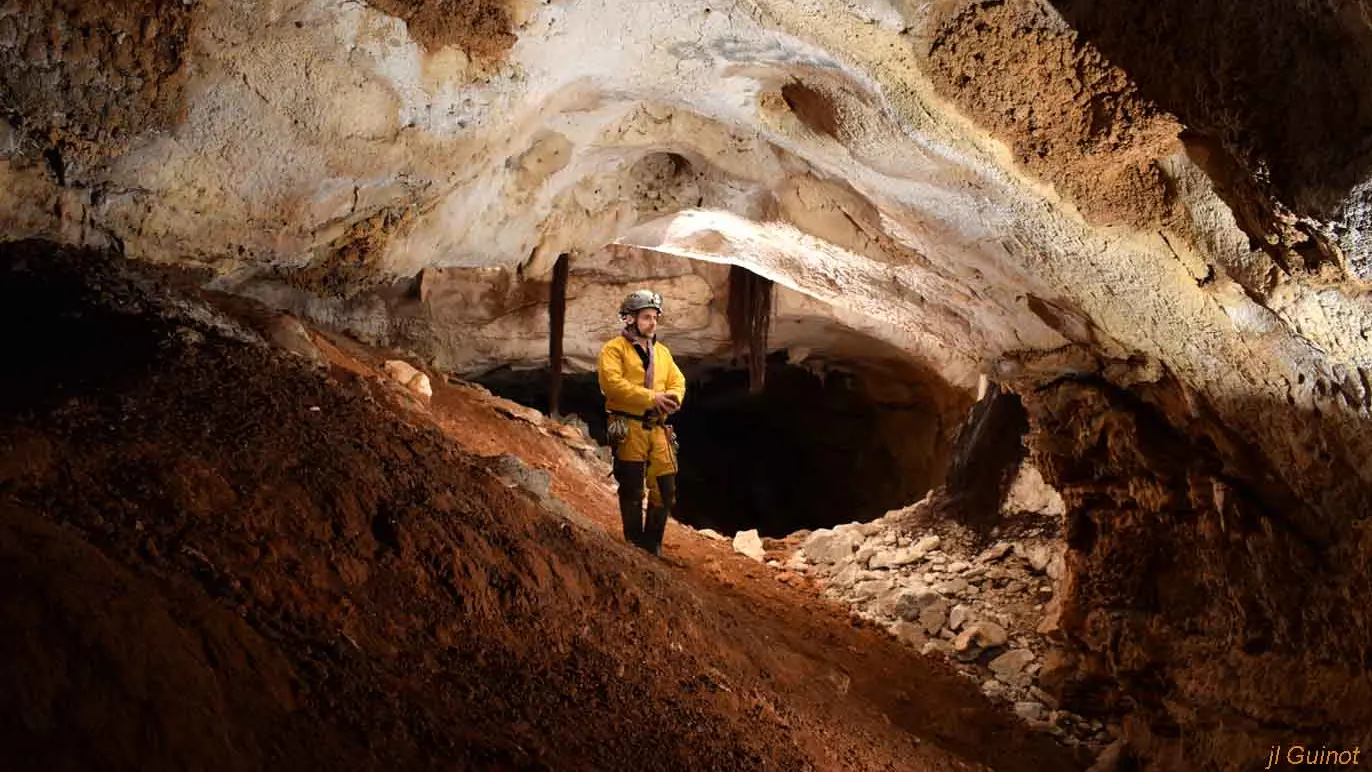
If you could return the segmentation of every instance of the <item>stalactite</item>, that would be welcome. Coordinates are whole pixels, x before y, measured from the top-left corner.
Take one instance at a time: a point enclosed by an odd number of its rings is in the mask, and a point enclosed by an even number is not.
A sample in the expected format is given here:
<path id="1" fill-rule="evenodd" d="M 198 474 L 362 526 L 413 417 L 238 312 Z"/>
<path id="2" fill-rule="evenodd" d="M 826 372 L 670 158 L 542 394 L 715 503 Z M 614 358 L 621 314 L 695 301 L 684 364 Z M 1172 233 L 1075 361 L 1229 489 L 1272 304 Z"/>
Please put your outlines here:
<path id="1" fill-rule="evenodd" d="M 734 264 L 731 268 L 729 282 L 729 299 L 727 311 L 731 340 L 737 358 L 746 348 L 751 392 L 758 393 L 764 387 L 768 336 L 771 322 L 773 301 L 773 281 Z"/>
<path id="2" fill-rule="evenodd" d="M 549 414 L 555 416 L 560 414 L 560 403 L 563 359 L 563 344 L 566 310 L 566 290 L 569 273 L 569 255 L 564 253 L 559 256 L 555 264 L 550 289 L 550 336 L 549 340 L 550 368 Z"/>

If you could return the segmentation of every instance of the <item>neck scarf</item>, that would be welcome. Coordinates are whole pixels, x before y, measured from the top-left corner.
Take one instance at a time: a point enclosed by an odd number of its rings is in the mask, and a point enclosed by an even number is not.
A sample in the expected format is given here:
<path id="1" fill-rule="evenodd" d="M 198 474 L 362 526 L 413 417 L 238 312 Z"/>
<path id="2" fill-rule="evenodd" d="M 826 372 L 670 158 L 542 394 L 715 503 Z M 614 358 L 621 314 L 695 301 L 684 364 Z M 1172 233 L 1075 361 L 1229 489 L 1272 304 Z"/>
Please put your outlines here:
<path id="1" fill-rule="evenodd" d="M 637 334 L 636 326 L 625 327 L 622 333 L 623 337 L 631 342 L 640 353 L 640 358 L 644 360 L 645 370 L 644 386 L 649 389 L 653 389 L 655 363 L 654 350 L 655 339 L 648 340 Z M 647 344 L 641 347 L 640 343 Z"/>

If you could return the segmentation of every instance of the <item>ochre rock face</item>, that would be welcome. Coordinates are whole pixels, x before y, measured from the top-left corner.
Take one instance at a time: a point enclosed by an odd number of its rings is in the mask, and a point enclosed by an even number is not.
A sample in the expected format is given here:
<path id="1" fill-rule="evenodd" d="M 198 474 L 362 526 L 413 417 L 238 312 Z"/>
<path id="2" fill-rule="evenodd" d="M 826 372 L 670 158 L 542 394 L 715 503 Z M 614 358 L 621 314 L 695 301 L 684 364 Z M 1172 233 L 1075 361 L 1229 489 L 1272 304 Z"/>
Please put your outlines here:
<path id="1" fill-rule="evenodd" d="M 1070 682 L 1061 688 L 1070 703 L 1131 715 L 1124 732 L 1131 748 L 1158 769 L 1242 769 L 1264 760 L 1272 746 L 1355 747 L 1364 743 L 1372 706 L 1372 683 L 1365 666 L 1368 618 L 1362 599 L 1372 588 L 1364 566 L 1369 546 L 1363 520 L 1372 500 L 1352 469 L 1329 460 L 1321 446 L 1328 438 L 1326 422 L 1316 413 L 1304 414 L 1306 443 L 1296 459 L 1305 481 L 1319 481 L 1320 491 L 1295 490 L 1263 459 L 1262 440 L 1216 422 L 1206 400 L 1169 379 L 1131 392 L 1102 380 L 1059 383 L 1026 397 L 1033 459 L 1066 501 L 1071 590 L 1061 623 L 1078 649 Z M 1246 407 L 1259 416 L 1283 412 L 1282 405 L 1255 403 Z"/>
<path id="2" fill-rule="evenodd" d="M 1341 728 L 1366 717 L 1359 692 L 1334 689 L 1331 674 L 1361 668 L 1368 633 L 1335 599 L 1353 598 L 1372 466 L 1372 294 L 1368 169 L 1372 154 L 1372 28 L 1362 4 L 1161 0 L 1147 3 L 1032 0 L 669 1 L 303 3 L 0 1 L 0 219 L 6 235 L 114 247 L 133 257 L 211 267 L 216 283 L 381 343 L 401 345 L 454 372 L 538 362 L 545 354 L 547 280 L 558 255 L 571 255 L 567 352 L 572 368 L 587 368 L 620 294 L 645 282 L 665 288 L 675 346 L 702 357 L 727 350 L 725 264 L 742 264 L 780 286 L 774 344 L 840 358 L 878 354 L 890 368 L 967 394 L 983 372 L 1026 397 L 1039 466 L 1086 534 L 1072 543 L 1077 602 L 1063 620 L 1091 674 L 1117 679 L 1109 705 L 1141 704 L 1140 747 L 1220 762 L 1227 741 L 1195 745 L 1225 715 L 1271 728 L 1314 726 L 1317 705 Z M 1267 678 L 1240 692 L 1223 678 Z"/>

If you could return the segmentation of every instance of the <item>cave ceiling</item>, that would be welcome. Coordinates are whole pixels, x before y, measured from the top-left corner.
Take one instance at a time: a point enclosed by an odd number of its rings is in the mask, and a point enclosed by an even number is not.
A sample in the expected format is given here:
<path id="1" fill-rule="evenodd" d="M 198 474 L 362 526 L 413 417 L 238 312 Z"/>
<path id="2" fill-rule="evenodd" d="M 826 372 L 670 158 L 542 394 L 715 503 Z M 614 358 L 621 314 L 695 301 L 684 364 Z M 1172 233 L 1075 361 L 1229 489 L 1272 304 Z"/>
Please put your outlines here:
<path id="1" fill-rule="evenodd" d="M 144 1 L 104 4 L 8 0 L 0 8 L 0 214 L 9 234 L 115 247 L 134 257 L 210 267 L 228 287 L 274 280 L 323 297 L 434 270 L 506 268 L 524 279 L 545 279 L 558 255 L 656 253 L 745 266 L 870 327 L 957 386 L 972 388 L 981 372 L 1009 380 L 1101 373 L 1117 380 L 1152 379 L 1165 370 L 1211 401 L 1221 415 L 1253 397 L 1338 417 L 1353 453 L 1372 397 L 1372 321 L 1366 284 L 1372 273 L 1363 242 L 1365 130 L 1372 117 L 1362 98 L 1370 25 L 1357 3 L 1285 11 L 1270 23 L 1305 24 L 1310 34 L 1285 39 L 1256 12 L 1223 17 L 1208 3 L 1158 3 L 1117 21 L 1083 3 L 1009 0 L 1005 2 L 609 0 L 546 3 Z M 1182 22 L 1231 26 L 1282 51 L 1273 63 L 1235 39 L 1211 51 Z M 1173 47 L 1143 58 L 1128 22 L 1176 32 Z M 1285 72 L 1311 81 L 1265 92 L 1263 80 Z"/>

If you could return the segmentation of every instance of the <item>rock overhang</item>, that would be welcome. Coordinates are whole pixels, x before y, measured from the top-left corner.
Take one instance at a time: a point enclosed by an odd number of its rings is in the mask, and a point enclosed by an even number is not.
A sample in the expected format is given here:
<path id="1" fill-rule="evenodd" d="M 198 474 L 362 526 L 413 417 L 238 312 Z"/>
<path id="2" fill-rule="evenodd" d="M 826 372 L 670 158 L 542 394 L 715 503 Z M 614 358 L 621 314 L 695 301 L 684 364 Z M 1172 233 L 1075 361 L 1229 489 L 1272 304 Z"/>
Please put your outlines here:
<path id="1" fill-rule="evenodd" d="M 931 51 L 959 30 L 957 13 L 979 13 L 976 3 L 636 3 L 623 0 L 495 6 L 444 28 L 420 5 L 315 2 L 268 11 L 209 1 L 172 14 L 153 2 L 154 16 L 172 18 L 174 56 L 149 62 L 177 73 L 174 87 L 130 136 L 53 144 L 71 153 L 58 176 L 41 152 L 43 115 L 10 115 L 3 215 L 16 232 L 119 245 L 132 256 L 208 263 L 240 285 L 270 273 L 317 269 L 345 284 L 416 275 L 423 268 L 505 267 L 527 280 L 545 277 L 557 256 L 631 247 L 745 266 L 872 327 L 964 388 L 1007 356 L 1020 375 L 1042 354 L 1073 343 L 1106 358 L 1152 357 L 1199 391 L 1220 395 L 1275 394 L 1365 417 L 1372 364 L 1368 297 L 1349 263 L 1314 275 L 1280 269 L 1251 238 L 1197 149 L 1173 137 L 1164 115 L 1134 145 L 1186 217 L 1159 222 L 1103 220 L 1086 171 L 1100 170 L 1100 187 L 1118 175 L 1109 145 L 1068 184 L 1047 165 L 1029 162 L 1001 126 L 947 89 Z M 40 83 L 45 72 L 75 73 L 70 44 L 43 43 L 43 65 L 24 59 L 34 79 L 9 82 L 11 92 Z M 4 16 L 27 40 L 62 13 L 14 3 Z M 1051 6 L 1029 3 L 1051 45 L 1072 29 Z M 94 55 L 95 72 L 121 72 L 117 44 L 113 63 Z M 82 39 L 104 39 L 94 11 Z M 70 13 L 56 26 L 83 29 Z"/>

